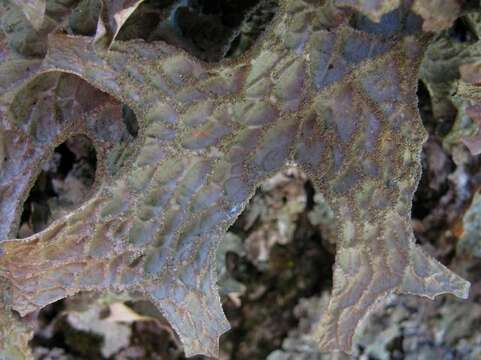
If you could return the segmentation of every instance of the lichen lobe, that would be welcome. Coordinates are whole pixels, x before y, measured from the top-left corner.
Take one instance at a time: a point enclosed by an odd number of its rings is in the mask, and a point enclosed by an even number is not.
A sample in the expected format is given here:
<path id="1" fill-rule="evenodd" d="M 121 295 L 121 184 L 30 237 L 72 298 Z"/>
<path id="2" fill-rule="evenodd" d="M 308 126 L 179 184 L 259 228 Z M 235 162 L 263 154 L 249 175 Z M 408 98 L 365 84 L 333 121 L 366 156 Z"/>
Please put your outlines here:
<path id="1" fill-rule="evenodd" d="M 10 285 L 10 306 L 24 315 L 79 291 L 128 291 L 146 296 L 156 304 L 182 339 L 187 355 L 204 354 L 217 357 L 219 336 L 229 329 L 216 288 L 215 251 L 218 242 L 252 195 L 259 183 L 289 163 L 297 163 L 311 178 L 331 206 L 338 230 L 334 285 L 328 310 L 321 322 L 318 335 L 321 349 L 350 352 L 355 330 L 368 312 L 391 292 L 408 293 L 431 297 L 447 292 L 466 298 L 469 284 L 421 251 L 414 241 L 410 217 L 412 199 L 420 174 L 420 152 L 425 136 L 416 105 L 417 70 L 424 47 L 411 28 L 395 37 L 382 35 L 386 25 L 392 30 L 393 15 L 387 23 L 379 14 L 376 33 L 368 33 L 351 28 L 340 9 L 334 27 L 324 27 L 325 7 L 299 0 L 281 2 L 279 12 L 262 40 L 244 59 L 208 66 L 187 53 L 161 42 L 149 44 L 135 40 L 111 43 L 115 34 L 106 42 L 110 50 L 99 48 L 98 39 L 54 33 L 49 36 L 47 54 L 32 73 L 17 73 L 14 83 L 0 71 L 1 102 L 2 136 L 13 128 L 16 95 L 45 73 L 71 74 L 108 97 L 111 104 L 128 104 L 137 115 L 139 137 L 128 144 L 122 168 L 106 176 L 93 196 L 79 208 L 55 222 L 45 230 L 24 240 L 12 239 L 1 242 L 0 272 Z M 63 110 L 73 109 L 61 91 L 52 95 Z M 5 206 L 19 206 L 27 190 L 16 192 Z M 93 96 L 79 91 L 80 103 L 87 105 Z M 14 152 L 17 145 L 1 138 L 1 145 Z M 54 145 L 50 137 L 36 165 Z M 11 166 L 12 180 L 22 174 L 22 167 Z M 68 133 L 64 122 L 53 125 L 61 135 Z M 113 123 L 118 123 L 119 111 L 111 113 Z M 13 188 L 2 179 L 0 190 Z M 5 62 L 14 61 L 14 55 L 6 55 Z M 107 106 L 101 103 L 96 115 Z M 128 9 L 137 6 L 127 2 Z M 14 129 L 19 134 L 25 129 Z"/>

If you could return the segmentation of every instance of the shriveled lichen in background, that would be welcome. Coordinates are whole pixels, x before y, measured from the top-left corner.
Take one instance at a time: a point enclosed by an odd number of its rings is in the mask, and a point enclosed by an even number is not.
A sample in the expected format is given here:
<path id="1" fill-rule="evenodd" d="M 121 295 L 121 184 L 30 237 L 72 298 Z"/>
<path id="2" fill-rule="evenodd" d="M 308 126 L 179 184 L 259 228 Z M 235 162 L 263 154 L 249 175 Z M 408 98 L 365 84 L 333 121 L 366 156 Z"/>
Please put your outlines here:
<path id="1" fill-rule="evenodd" d="M 473 10 L 458 19 L 463 29 L 462 33 L 454 30 L 446 30 L 435 37 L 427 49 L 424 61 L 421 67 L 420 76 L 427 88 L 431 97 L 433 117 L 443 121 L 439 124 L 440 135 L 444 137 L 444 145 L 450 147 L 462 141 L 475 153 L 479 152 L 478 117 L 479 111 L 472 107 L 476 102 L 461 90 L 466 88 L 465 83 L 476 80 L 475 71 L 466 76 L 462 76 L 470 67 L 481 59 L 481 44 L 479 38 L 481 34 L 480 21 L 480 12 Z M 456 118 L 452 125 L 451 118 Z"/>
<path id="2" fill-rule="evenodd" d="M 216 289 L 215 254 L 218 242 L 249 200 L 259 183 L 288 164 L 295 163 L 309 176 L 332 210 L 337 250 L 333 291 L 316 336 L 322 349 L 350 351 L 355 330 L 371 309 L 392 292 L 416 294 L 432 298 L 445 292 L 466 298 L 469 284 L 421 251 L 414 241 L 410 217 L 412 197 L 420 175 L 419 155 L 425 136 L 416 105 L 417 70 L 428 40 L 421 30 L 423 21 L 413 10 L 411 2 L 381 1 L 280 1 L 276 15 L 256 44 L 247 52 L 228 62 L 206 64 L 179 48 L 160 41 L 147 42 L 140 40 L 114 41 L 124 25 L 142 1 L 104 1 L 95 30 L 83 29 L 80 37 L 75 31 L 82 19 L 74 18 L 76 6 L 87 6 L 84 2 L 58 3 L 47 1 L 45 19 L 40 28 L 31 24 L 19 4 L 3 5 L 0 61 L 1 171 L 0 237 L 5 239 L 1 244 L 0 270 L 7 289 L 6 306 L 24 315 L 78 291 L 127 291 L 153 301 L 178 333 L 189 356 L 198 353 L 216 356 L 219 336 L 229 328 Z M 45 230 L 25 239 L 15 239 L 22 205 L 41 167 L 57 146 L 76 133 L 91 137 L 99 158 L 95 190 L 81 207 L 58 219 Z M 121 115 L 127 105 L 136 116 L 139 132 L 130 132 Z"/>

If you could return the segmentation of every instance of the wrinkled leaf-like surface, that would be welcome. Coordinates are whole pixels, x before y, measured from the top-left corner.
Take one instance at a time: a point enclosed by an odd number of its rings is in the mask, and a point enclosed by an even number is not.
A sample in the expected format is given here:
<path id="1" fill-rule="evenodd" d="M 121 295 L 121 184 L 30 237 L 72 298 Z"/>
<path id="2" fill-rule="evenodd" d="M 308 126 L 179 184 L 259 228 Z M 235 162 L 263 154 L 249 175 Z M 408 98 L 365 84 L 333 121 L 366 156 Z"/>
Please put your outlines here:
<path id="1" fill-rule="evenodd" d="M 1 160 L 1 239 L 12 237 L 17 227 L 19 210 L 42 162 L 48 158 L 55 145 L 75 133 L 84 133 L 93 139 L 102 162 L 95 193 L 82 206 L 28 239 L 11 239 L 0 242 L 0 275 L 9 285 L 9 306 L 24 315 L 62 298 L 84 290 L 128 291 L 143 295 L 155 303 L 180 336 L 188 354 L 218 355 L 218 337 L 229 328 L 216 289 L 215 252 L 218 241 L 242 210 L 260 182 L 290 163 L 296 163 L 309 175 L 332 209 L 337 228 L 337 250 L 332 297 L 317 334 L 321 349 L 350 351 L 355 330 L 374 305 L 393 292 L 415 294 L 432 298 L 445 292 L 466 298 L 469 284 L 421 251 L 415 244 L 410 219 L 412 197 L 420 175 L 419 157 L 425 133 L 418 115 L 416 100 L 417 70 L 425 45 L 409 7 L 380 16 L 389 9 L 378 10 L 378 22 L 366 22 L 359 31 L 350 27 L 342 12 L 336 13 L 335 26 L 324 27 L 326 12 L 316 1 L 282 1 L 275 19 L 262 40 L 249 53 L 235 61 L 207 65 L 181 50 L 161 42 L 114 41 L 107 52 L 89 37 L 50 33 L 46 56 L 38 60 L 21 60 L 2 43 L 0 71 Z M 121 108 L 128 105 L 136 115 L 139 127 L 137 139 L 132 137 L 122 124 Z M 119 28 L 137 2 L 128 2 L 122 11 L 109 14 Z"/>

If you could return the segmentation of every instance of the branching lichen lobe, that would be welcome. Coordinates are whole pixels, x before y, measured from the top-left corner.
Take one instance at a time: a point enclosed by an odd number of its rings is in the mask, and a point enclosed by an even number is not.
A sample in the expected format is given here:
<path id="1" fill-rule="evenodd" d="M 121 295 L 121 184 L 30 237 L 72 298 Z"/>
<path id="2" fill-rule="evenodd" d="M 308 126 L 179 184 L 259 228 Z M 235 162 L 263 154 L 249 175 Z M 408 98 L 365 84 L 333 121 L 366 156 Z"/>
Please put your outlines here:
<path id="1" fill-rule="evenodd" d="M 337 227 L 337 250 L 332 298 L 318 331 L 321 349 L 350 351 L 355 330 L 367 313 L 391 292 L 416 294 L 432 298 L 444 292 L 466 297 L 469 284 L 423 253 L 415 243 L 410 220 L 411 200 L 420 175 L 419 157 L 425 133 L 418 115 L 416 94 L 417 72 L 424 48 L 419 21 L 406 4 L 380 17 L 393 6 L 376 8 L 377 23 L 365 18 L 356 29 L 351 28 L 346 14 L 329 3 L 322 6 L 312 1 L 281 1 L 276 17 L 257 45 L 237 59 L 209 65 L 181 50 L 161 42 L 113 41 L 120 27 L 139 2 L 125 2 L 125 8 L 109 14 L 108 26 L 100 26 L 95 38 L 55 33 L 49 34 L 47 56 L 30 61 L 27 72 L 16 66 L 13 74 L 8 72 L 18 58 L 2 41 L 0 80 L 1 149 L 8 154 L 1 167 L 2 213 L 17 215 L 29 186 L 17 187 L 15 179 L 22 178 L 30 185 L 40 164 L 67 133 L 68 121 L 77 130 L 86 125 L 81 121 L 94 105 L 98 115 L 111 105 L 118 110 L 125 103 L 135 112 L 139 126 L 137 139 L 125 142 L 115 157 L 124 159 L 116 170 L 106 174 L 94 195 L 78 209 L 53 223 L 45 230 L 24 240 L 12 239 L 1 242 L 0 272 L 4 281 L 10 285 L 8 306 L 24 315 L 57 300 L 84 290 L 106 290 L 139 292 L 153 301 L 180 335 L 188 355 L 198 354 L 217 355 L 219 336 L 229 328 L 217 292 L 214 260 L 217 243 L 244 207 L 259 183 L 291 162 L 301 167 L 324 195 L 334 213 Z M 33 85 L 45 76 L 70 79 L 86 90 L 65 96 L 64 91 L 53 91 L 51 100 L 61 110 L 37 114 L 32 103 L 24 116 L 15 111 L 17 103 L 46 91 Z M 42 145 L 25 145 L 39 140 L 30 127 L 45 120 L 56 134 L 42 139 Z M 2 238 L 14 233 L 18 218 L 2 221 Z M 110 155 L 117 139 L 114 135 L 105 147 L 104 159 Z M 110 113 L 113 126 L 121 121 L 119 111 Z M 69 113 L 59 122 L 58 113 Z M 104 99 L 109 105 L 93 103 Z M 90 117 L 92 126 L 100 121 Z M 98 134 L 90 134 L 99 143 Z M 110 129 L 108 120 L 101 124 Z"/>

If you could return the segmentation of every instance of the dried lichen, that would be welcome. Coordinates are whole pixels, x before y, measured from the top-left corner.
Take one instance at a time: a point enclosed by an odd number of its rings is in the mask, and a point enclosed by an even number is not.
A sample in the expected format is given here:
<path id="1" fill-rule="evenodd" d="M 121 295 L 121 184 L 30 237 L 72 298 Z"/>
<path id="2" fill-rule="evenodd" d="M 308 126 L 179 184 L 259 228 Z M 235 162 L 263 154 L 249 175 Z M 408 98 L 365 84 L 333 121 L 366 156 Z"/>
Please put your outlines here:
<path id="1" fill-rule="evenodd" d="M 394 10 L 397 2 L 372 7 L 367 0 L 336 5 L 361 9 L 379 23 L 360 17 L 354 30 L 349 21 L 349 13 L 328 4 L 300 0 L 280 2 L 276 17 L 256 45 L 239 58 L 215 64 L 204 63 L 183 50 L 160 42 L 146 43 L 140 40 L 115 41 L 116 34 L 141 1 L 106 2 L 94 36 L 59 33 L 76 4 L 56 16 L 54 24 L 37 33 L 33 27 L 12 27 L 0 41 L 0 146 L 3 156 L 0 165 L 1 222 L 0 229 L 0 275 L 8 285 L 6 305 L 24 315 L 57 300 L 84 290 L 128 291 L 149 298 L 160 309 L 182 339 L 187 354 L 217 355 L 219 336 L 229 328 L 216 288 L 215 250 L 220 239 L 243 208 L 260 182 L 287 165 L 295 163 L 309 176 L 333 211 L 337 249 L 332 296 L 317 332 L 321 349 L 350 351 L 355 330 L 371 309 L 391 292 L 415 294 L 432 298 L 445 292 L 466 298 L 469 284 L 421 251 L 415 243 L 410 220 L 411 201 L 420 175 L 419 157 L 425 133 L 418 115 L 416 94 L 417 70 L 427 42 L 420 29 L 420 21 L 407 3 Z M 95 192 L 82 206 L 54 222 L 43 231 L 25 239 L 7 239 L 17 232 L 20 208 L 41 166 L 57 145 L 78 132 L 92 138 L 100 159 Z M 127 131 L 121 115 L 122 104 L 128 105 L 136 115 L 139 128 L 136 138 Z M 45 19 L 51 19 L 51 8 L 47 2 Z"/>
<path id="2" fill-rule="evenodd" d="M 458 20 L 465 25 L 466 30 L 462 33 L 456 33 L 449 31 L 444 31 L 433 40 L 427 49 L 423 64 L 420 70 L 420 76 L 431 96 L 433 117 L 448 125 L 442 127 L 447 128 L 442 135 L 444 146 L 450 148 L 463 141 L 475 155 L 479 152 L 480 137 L 478 133 L 479 122 L 477 118 L 479 113 L 474 106 L 476 102 L 472 97 L 472 91 L 476 88 L 471 86 L 471 94 L 468 94 L 469 83 L 475 81 L 479 70 L 474 68 L 469 72 L 470 67 L 477 63 L 481 56 L 481 43 L 479 39 L 481 32 L 479 27 L 480 21 L 480 13 L 473 11 L 467 13 Z"/>
<path id="3" fill-rule="evenodd" d="M 466 213 L 463 218 L 463 234 L 458 244 L 457 248 L 460 253 L 467 253 L 473 256 L 477 257 L 481 257 L 481 242 L 480 235 L 481 223 L 480 218 L 481 214 L 480 197 L 478 193 L 474 198 L 472 203 L 469 209 Z"/>
<path id="4" fill-rule="evenodd" d="M 413 10 L 423 18 L 423 31 L 440 31 L 449 28 L 459 16 L 461 12 L 461 2 L 454 0 L 416 0 L 413 6 Z"/>

